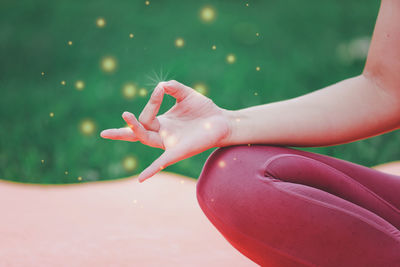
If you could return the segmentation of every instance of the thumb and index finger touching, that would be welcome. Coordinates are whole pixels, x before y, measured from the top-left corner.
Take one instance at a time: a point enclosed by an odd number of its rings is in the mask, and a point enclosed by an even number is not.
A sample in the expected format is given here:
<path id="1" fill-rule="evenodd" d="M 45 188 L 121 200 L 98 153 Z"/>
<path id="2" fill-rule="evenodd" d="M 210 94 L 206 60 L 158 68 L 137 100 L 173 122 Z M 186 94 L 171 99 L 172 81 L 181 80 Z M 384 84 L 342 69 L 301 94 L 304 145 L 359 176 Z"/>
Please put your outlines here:
<path id="1" fill-rule="evenodd" d="M 189 87 L 186 86 L 174 80 L 165 82 L 161 82 L 157 85 L 152 94 L 149 100 L 139 116 L 139 121 L 147 130 L 158 131 L 160 127 L 159 121 L 156 117 L 159 111 L 160 107 L 162 103 L 164 93 L 168 94 L 172 96 L 179 102 L 185 99 L 193 90 Z"/>
<path id="2" fill-rule="evenodd" d="M 160 82 L 154 90 L 148 102 L 142 111 L 139 117 L 140 126 L 137 120 L 133 127 L 130 126 L 136 138 L 141 139 L 148 139 L 153 134 L 159 130 L 160 126 L 157 116 L 162 102 L 164 93 L 168 94 L 175 98 L 178 103 L 183 100 L 193 92 L 194 90 L 174 80 L 164 82 Z M 139 182 L 142 182 L 166 167 L 179 161 L 183 155 L 182 149 L 173 148 L 164 151 L 162 155 L 158 158 L 139 175 Z M 132 124 L 131 114 L 124 112 L 123 118 L 130 124 Z M 118 131 L 120 129 L 113 129 L 114 131 Z M 126 132 L 126 128 L 122 131 Z M 160 143 L 158 139 L 156 143 Z"/>
<path id="3" fill-rule="evenodd" d="M 138 120 L 145 126 L 155 127 L 153 128 L 159 130 L 159 123 L 156 117 L 160 107 L 162 101 L 162 97 L 165 92 L 175 98 L 178 103 L 183 100 L 192 93 L 193 89 L 173 80 L 166 82 L 160 82 L 155 89 L 148 103 L 143 110 Z M 147 179 L 154 175 L 158 172 L 166 167 L 175 163 L 182 159 L 184 152 L 182 147 L 176 147 L 174 148 L 166 149 L 152 164 L 142 171 L 138 178 L 139 182 L 142 182 Z"/>

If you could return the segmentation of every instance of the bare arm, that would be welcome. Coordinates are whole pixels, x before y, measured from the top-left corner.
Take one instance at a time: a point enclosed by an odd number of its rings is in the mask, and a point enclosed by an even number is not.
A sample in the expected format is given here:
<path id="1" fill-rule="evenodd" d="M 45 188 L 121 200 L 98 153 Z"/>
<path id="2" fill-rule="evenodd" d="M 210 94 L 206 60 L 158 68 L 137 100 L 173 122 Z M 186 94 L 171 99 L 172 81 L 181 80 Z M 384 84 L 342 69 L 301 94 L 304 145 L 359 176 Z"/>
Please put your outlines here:
<path id="1" fill-rule="evenodd" d="M 130 128 L 109 129 L 102 131 L 101 137 L 114 140 L 139 141 L 146 145 L 163 149 L 163 153 L 138 176 L 140 182 L 144 181 L 169 165 L 214 147 L 240 144 L 255 143 L 300 146 L 324 146 L 340 144 L 377 135 L 400 127 L 400 0 L 382 0 L 382 5 L 377 22 L 365 69 L 361 75 L 299 97 L 283 101 L 232 111 L 218 107 L 211 99 L 176 81 L 161 82 L 156 87 L 138 119 L 133 113 L 126 112 L 122 115 Z M 164 114 L 157 115 L 165 93 L 176 98 L 176 104 Z"/>
<path id="2" fill-rule="evenodd" d="M 362 74 L 308 94 L 292 99 L 252 107 L 234 111 L 225 110 L 230 122 L 230 133 L 223 141 L 221 146 L 250 143 L 255 143 L 300 146 L 325 146 L 341 144 L 378 135 L 396 129 L 400 127 L 400 0 L 383 0 L 375 28 L 366 65 Z"/>

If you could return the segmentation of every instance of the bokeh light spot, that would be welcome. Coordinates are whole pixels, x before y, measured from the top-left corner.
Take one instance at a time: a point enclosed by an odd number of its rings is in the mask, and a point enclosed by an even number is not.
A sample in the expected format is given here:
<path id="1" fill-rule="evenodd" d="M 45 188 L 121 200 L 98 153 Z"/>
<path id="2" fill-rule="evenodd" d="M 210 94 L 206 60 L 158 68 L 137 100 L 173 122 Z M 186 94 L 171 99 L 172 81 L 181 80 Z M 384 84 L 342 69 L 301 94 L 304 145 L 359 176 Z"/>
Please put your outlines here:
<path id="1" fill-rule="evenodd" d="M 223 167 L 227 166 L 226 165 L 225 161 L 222 160 L 218 162 L 219 167 L 223 168 Z"/>
<path id="2" fill-rule="evenodd" d="M 228 54 L 226 58 L 227 63 L 231 64 L 235 63 L 236 59 L 235 55 L 233 54 Z"/>
<path id="3" fill-rule="evenodd" d="M 105 27 L 106 23 L 105 19 L 101 17 L 99 17 L 98 19 L 97 17 L 96 23 L 97 27 L 101 28 Z"/>
<path id="4" fill-rule="evenodd" d="M 134 34 L 132 33 L 130 33 L 129 36 L 131 39 L 134 38 Z"/>
<path id="5" fill-rule="evenodd" d="M 131 99 L 134 98 L 137 92 L 137 90 L 135 84 L 131 83 L 127 83 L 123 86 L 122 91 L 123 96 L 127 99 Z"/>
<path id="6" fill-rule="evenodd" d="M 75 87 L 76 89 L 81 91 L 82 90 L 84 89 L 85 85 L 85 83 L 81 80 L 79 80 L 75 82 Z"/>
<path id="7" fill-rule="evenodd" d="M 80 181 L 82 181 L 82 177 L 80 175 L 77 179 Z"/>
<path id="8" fill-rule="evenodd" d="M 161 137 L 166 137 L 167 135 L 167 131 L 165 130 L 161 130 L 160 133 Z"/>
<path id="9" fill-rule="evenodd" d="M 122 165 L 125 170 L 125 171 L 130 172 L 136 169 L 137 165 L 137 161 L 135 157 L 133 156 L 127 156 L 123 159 L 122 164 Z"/>
<path id="10" fill-rule="evenodd" d="M 150 1 L 146 0 L 148 1 L 145 1 L 145 5 L 148 6 L 150 5 Z"/>
<path id="11" fill-rule="evenodd" d="M 171 147 L 176 145 L 177 141 L 176 137 L 172 135 L 171 135 L 167 137 L 166 140 L 166 146 Z"/>
<path id="12" fill-rule="evenodd" d="M 49 115 L 50 117 L 54 117 L 54 113 L 52 112 L 50 112 Z"/>
<path id="13" fill-rule="evenodd" d="M 214 8 L 210 6 L 206 6 L 202 8 L 200 12 L 200 17 L 203 22 L 205 22 L 209 23 L 215 20 L 216 16 L 216 12 Z"/>
<path id="14" fill-rule="evenodd" d="M 256 68 L 256 71 L 260 71 L 260 67 L 258 65 Z"/>
<path id="15" fill-rule="evenodd" d="M 185 43 L 184 39 L 179 37 L 179 39 L 178 37 L 175 41 L 175 46 L 179 48 L 183 47 L 185 44 Z"/>
<path id="16" fill-rule="evenodd" d="M 212 48 L 212 50 L 216 50 L 216 45 L 213 45 Z"/>
<path id="17" fill-rule="evenodd" d="M 198 92 L 204 95 L 208 94 L 207 93 L 207 86 L 205 84 L 201 83 L 197 83 L 193 85 L 193 89 L 194 89 Z"/>
<path id="18" fill-rule="evenodd" d="M 64 79 L 62 82 L 61 80 L 61 85 L 65 86 L 66 85 L 66 81 Z"/>
<path id="19" fill-rule="evenodd" d="M 79 128 L 82 134 L 87 135 L 91 135 L 95 132 L 96 128 L 96 126 L 93 120 L 89 119 L 85 119 L 80 122 Z"/>
<path id="20" fill-rule="evenodd" d="M 148 93 L 146 89 L 145 88 L 141 88 L 140 90 L 139 88 L 139 95 L 143 97 L 145 97 L 147 94 Z"/>
<path id="21" fill-rule="evenodd" d="M 111 73 L 115 71 L 117 66 L 117 62 L 115 58 L 110 56 L 106 56 L 101 59 L 101 61 L 100 65 L 102 70 L 107 73 Z"/>
<path id="22" fill-rule="evenodd" d="M 74 43 L 72 41 L 68 41 L 68 45 L 70 46 Z"/>

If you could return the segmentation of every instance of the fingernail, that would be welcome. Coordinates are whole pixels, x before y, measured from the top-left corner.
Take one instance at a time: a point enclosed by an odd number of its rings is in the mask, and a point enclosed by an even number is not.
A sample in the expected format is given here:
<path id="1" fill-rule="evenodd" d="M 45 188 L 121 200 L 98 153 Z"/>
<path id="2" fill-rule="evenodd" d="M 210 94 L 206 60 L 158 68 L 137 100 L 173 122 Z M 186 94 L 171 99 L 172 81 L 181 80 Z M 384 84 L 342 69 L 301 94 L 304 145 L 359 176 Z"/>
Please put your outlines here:
<path id="1" fill-rule="evenodd" d="M 132 113 L 125 111 L 122 115 L 122 117 L 126 117 L 130 118 L 134 115 Z"/>

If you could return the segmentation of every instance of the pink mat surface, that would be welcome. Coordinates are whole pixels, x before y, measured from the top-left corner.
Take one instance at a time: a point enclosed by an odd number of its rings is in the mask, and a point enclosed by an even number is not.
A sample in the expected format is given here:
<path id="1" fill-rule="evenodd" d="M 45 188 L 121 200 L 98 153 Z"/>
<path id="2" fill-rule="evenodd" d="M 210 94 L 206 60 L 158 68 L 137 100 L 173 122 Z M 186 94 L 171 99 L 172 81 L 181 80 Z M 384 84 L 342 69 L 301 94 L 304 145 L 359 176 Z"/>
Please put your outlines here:
<path id="1" fill-rule="evenodd" d="M 196 198 L 196 180 L 164 172 L 162 172 L 139 184 L 136 178 L 123 179 L 114 181 L 87 183 L 72 185 L 29 185 L 0 181 L 0 266 L 4 267 L 25 266 L 59 266 L 178 266 L 258 266 L 233 248 L 212 225 L 201 211 Z"/>
<path id="2" fill-rule="evenodd" d="M 0 266 L 10 267 L 19 266 L 59 266 L 182 266 L 258 266 L 234 249 L 211 224 L 202 212 L 196 200 L 196 180 L 166 172 L 162 172 L 140 184 L 135 177 L 120 180 L 69 185 L 34 185 L 14 183 L 0 180 Z M 395 174 L 400 174 L 400 161 L 377 166 L 376 169 Z"/>

